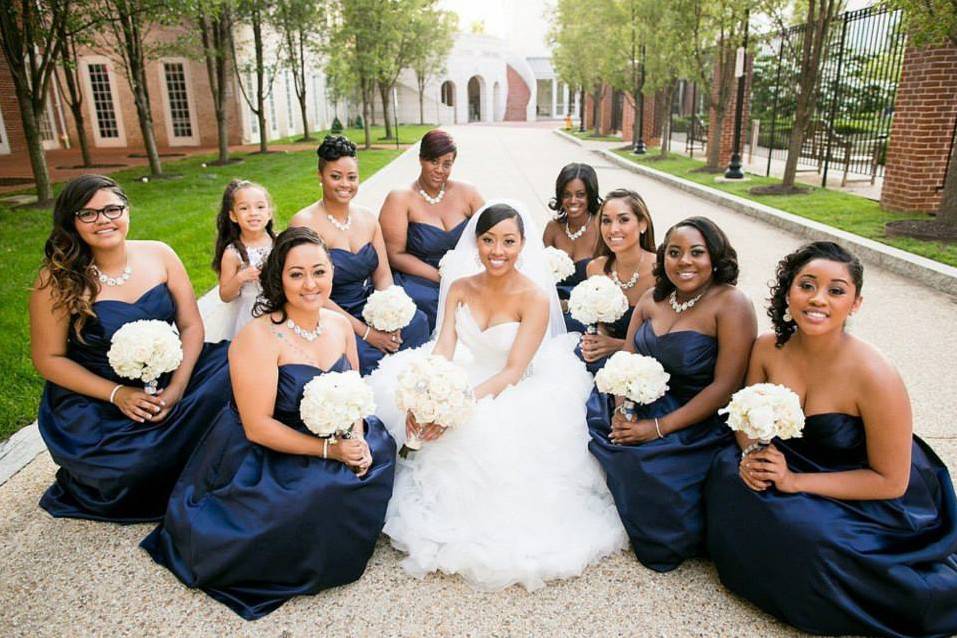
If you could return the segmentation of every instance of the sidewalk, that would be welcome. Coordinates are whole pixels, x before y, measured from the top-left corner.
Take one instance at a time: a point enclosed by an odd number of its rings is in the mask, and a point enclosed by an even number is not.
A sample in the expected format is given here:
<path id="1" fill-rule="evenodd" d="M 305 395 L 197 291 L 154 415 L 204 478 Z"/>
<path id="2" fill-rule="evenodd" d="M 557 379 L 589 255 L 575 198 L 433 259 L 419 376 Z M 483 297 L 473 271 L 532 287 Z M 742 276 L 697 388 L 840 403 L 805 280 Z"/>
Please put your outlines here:
<path id="1" fill-rule="evenodd" d="M 622 552 L 586 570 L 582 577 L 554 583 L 532 594 L 518 588 L 492 593 L 474 592 L 460 578 L 434 574 L 420 581 L 407 576 L 398 565 L 401 555 L 381 540 L 364 576 L 356 583 L 311 597 L 299 597 L 264 619 L 248 624 L 202 593 L 186 589 L 170 573 L 154 564 L 137 545 L 151 525 L 118 526 L 50 517 L 35 505 L 57 469 L 45 451 L 0 489 L 0 617 L 0 634 L 13 636 L 92 635 L 345 635 L 544 635 L 724 635 L 796 636 L 801 634 L 726 593 L 708 561 L 691 561 L 667 575 L 643 569 L 631 553 Z M 650 206 L 659 242 L 670 225 L 689 215 L 708 215 L 726 231 L 738 253 L 741 268 L 740 287 L 755 301 L 762 331 L 770 326 L 762 308 L 777 259 L 801 244 L 799 237 L 624 169 L 539 127 L 469 125 L 449 128 L 460 148 L 452 178 L 474 183 L 486 198 L 505 197 L 522 200 L 541 222 L 548 218 L 547 202 L 554 196 L 554 179 L 563 165 L 576 160 L 596 166 L 602 193 L 620 186 L 639 190 Z M 852 331 L 879 346 L 898 367 L 912 396 L 916 432 L 927 440 L 950 468 L 957 468 L 957 379 L 951 368 L 957 357 L 957 334 L 953 331 L 954 299 L 868 263 L 865 274 L 864 303 Z M 360 188 L 359 202 L 376 211 L 390 188 L 411 182 L 419 171 L 415 152 L 410 150 Z"/>

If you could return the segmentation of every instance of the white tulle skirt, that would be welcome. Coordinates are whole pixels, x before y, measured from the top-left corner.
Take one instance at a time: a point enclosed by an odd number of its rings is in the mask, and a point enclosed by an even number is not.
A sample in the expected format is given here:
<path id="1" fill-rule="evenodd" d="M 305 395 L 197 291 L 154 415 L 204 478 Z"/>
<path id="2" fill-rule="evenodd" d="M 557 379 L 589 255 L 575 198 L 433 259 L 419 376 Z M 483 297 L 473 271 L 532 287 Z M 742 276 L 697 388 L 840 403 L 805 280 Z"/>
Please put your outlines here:
<path id="1" fill-rule="evenodd" d="M 577 576 L 592 563 L 627 546 L 627 538 L 597 462 L 588 451 L 585 405 L 593 381 L 573 352 L 575 337 L 567 335 L 553 339 L 539 352 L 530 375 L 495 398 L 486 397 L 479 402 L 469 422 L 446 433 L 398 463 L 393 496 L 388 509 L 384 530 L 396 548 L 408 554 L 401 564 L 409 574 L 419 577 L 436 570 L 463 576 L 475 589 L 495 590 L 519 583 L 530 591 L 542 587 L 547 580 Z M 374 389 L 379 415 L 400 446 L 406 441 L 404 417 L 394 405 L 395 380 L 411 358 L 431 353 L 433 343 L 386 358 L 368 379 Z M 456 360 L 469 369 L 467 353 Z"/>

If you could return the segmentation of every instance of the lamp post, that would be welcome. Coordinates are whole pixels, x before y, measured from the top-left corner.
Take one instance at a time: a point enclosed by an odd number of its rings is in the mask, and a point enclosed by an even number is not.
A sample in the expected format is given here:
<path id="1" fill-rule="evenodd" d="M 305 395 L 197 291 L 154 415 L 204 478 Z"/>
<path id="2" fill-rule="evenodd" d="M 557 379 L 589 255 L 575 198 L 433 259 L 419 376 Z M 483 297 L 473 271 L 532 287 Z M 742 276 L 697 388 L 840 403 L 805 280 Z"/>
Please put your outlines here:
<path id="1" fill-rule="evenodd" d="M 642 45 L 640 51 L 641 58 L 639 65 L 640 81 L 639 85 L 640 89 L 638 93 L 636 106 L 637 112 L 638 131 L 634 145 L 633 154 L 638 155 L 642 155 L 646 153 L 646 147 L 643 138 L 643 120 L 644 102 L 643 89 L 645 81 L 645 46 Z"/>
<path id="2" fill-rule="evenodd" d="M 746 9 L 744 20 L 744 32 L 743 45 L 737 50 L 735 74 L 738 79 L 733 146 L 732 153 L 729 165 L 724 175 L 725 179 L 743 179 L 744 175 L 741 169 L 741 135 L 746 75 L 746 63 L 748 40 L 749 9 Z"/>

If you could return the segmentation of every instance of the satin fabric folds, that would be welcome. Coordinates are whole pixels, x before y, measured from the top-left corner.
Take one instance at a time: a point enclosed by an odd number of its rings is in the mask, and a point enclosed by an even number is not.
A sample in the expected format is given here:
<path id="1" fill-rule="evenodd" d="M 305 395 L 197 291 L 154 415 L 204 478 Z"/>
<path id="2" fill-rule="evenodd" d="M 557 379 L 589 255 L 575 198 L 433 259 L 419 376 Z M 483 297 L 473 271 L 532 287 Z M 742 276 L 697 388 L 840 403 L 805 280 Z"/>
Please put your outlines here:
<path id="1" fill-rule="evenodd" d="M 705 534 L 704 484 L 713 459 L 719 451 L 733 445 L 733 435 L 716 413 L 702 421 L 658 439 L 635 445 L 616 445 L 608 439 L 614 406 L 614 396 L 601 394 L 594 389 L 587 403 L 588 425 L 591 435 L 589 448 L 606 472 L 608 485 L 637 557 L 646 567 L 661 572 L 673 570 L 686 559 L 703 553 Z M 634 335 L 637 353 L 655 357 L 671 375 L 668 392 L 655 403 L 636 406 L 637 419 L 660 418 L 681 407 L 712 382 L 718 347 L 716 339 L 691 330 L 655 335 L 650 321 L 645 321 Z"/>
<path id="2" fill-rule="evenodd" d="M 342 463 L 317 457 L 280 453 L 248 441 L 234 406 L 225 407 L 177 482 L 163 523 L 140 543 L 158 563 L 168 568 L 187 586 L 199 588 L 249 621 L 271 613 L 293 596 L 310 594 L 357 580 L 362 574 L 382 528 L 393 485 L 395 443 L 376 417 L 366 418 L 366 438 L 374 459 L 368 474 L 360 478 Z M 280 365 L 274 418 L 301 431 L 308 432 L 298 416 L 303 386 L 322 370 L 305 364 Z M 349 370 L 348 362 L 343 356 L 330 370 Z"/>
<path id="3" fill-rule="evenodd" d="M 406 252 L 435 268 L 439 268 L 439 262 L 446 252 L 455 247 L 468 221 L 467 218 L 449 231 L 431 224 L 412 222 L 408 223 L 406 246 Z M 395 283 L 401 286 L 426 316 L 430 334 L 435 330 L 439 295 L 439 283 L 411 274 L 395 271 L 393 275 Z"/>
<path id="4" fill-rule="evenodd" d="M 128 418 L 113 404 L 73 392 L 50 382 L 46 383 L 38 414 L 39 431 L 54 461 L 60 466 L 54 483 L 41 498 L 40 505 L 53 516 L 78 518 L 121 523 L 133 523 L 159 520 L 165 511 L 167 500 L 175 482 L 192 451 L 228 398 L 227 341 L 216 344 L 205 344 L 183 396 L 163 421 L 138 423 Z M 112 382 L 135 386 L 136 382 L 118 377 L 109 364 L 107 357 L 113 334 L 126 323 L 138 320 L 175 321 L 175 303 L 164 282 L 147 291 L 132 303 L 116 300 L 101 300 L 92 305 L 97 316 L 83 327 L 84 342 L 78 341 L 71 327 L 67 345 L 67 357 L 93 373 Z M 168 384 L 169 374 L 160 379 L 160 388 Z"/>
<path id="5" fill-rule="evenodd" d="M 372 244 L 367 243 L 354 253 L 344 249 L 333 248 L 328 251 L 334 266 L 333 286 L 330 298 L 344 310 L 359 320 L 364 322 L 362 312 L 369 297 L 375 290 L 371 280 L 372 275 L 379 263 L 378 256 Z M 430 334 L 428 321 L 422 310 L 417 310 L 410 324 L 401 330 L 402 340 L 400 350 L 418 347 L 427 341 Z M 364 377 L 377 367 L 384 354 L 379 350 L 357 335 L 356 340 L 360 366 L 360 372 Z"/>
<path id="6" fill-rule="evenodd" d="M 840 500 L 808 494 L 783 494 L 772 488 L 760 493 L 750 489 L 738 478 L 739 451 L 736 447 L 725 450 L 715 461 L 707 488 L 708 510 L 708 547 L 724 586 L 777 617 L 810 633 L 891 636 L 943 636 L 957 633 L 957 501 L 948 471 L 929 446 L 915 436 L 912 443 L 912 462 L 908 489 L 902 497 L 884 500 Z M 868 467 L 863 421 L 858 417 L 837 412 L 808 416 L 802 438 L 774 442 L 794 472 L 836 472 Z"/>

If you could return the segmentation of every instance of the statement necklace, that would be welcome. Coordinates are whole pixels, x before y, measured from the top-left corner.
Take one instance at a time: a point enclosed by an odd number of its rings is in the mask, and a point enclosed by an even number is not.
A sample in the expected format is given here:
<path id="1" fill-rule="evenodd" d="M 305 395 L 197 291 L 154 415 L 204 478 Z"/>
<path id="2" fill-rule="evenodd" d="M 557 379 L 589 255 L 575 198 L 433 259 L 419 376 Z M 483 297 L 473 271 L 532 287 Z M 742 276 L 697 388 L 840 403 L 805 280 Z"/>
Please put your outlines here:
<path id="1" fill-rule="evenodd" d="M 351 213 L 347 213 L 346 221 L 344 223 L 337 220 L 334 216 L 327 212 L 327 218 L 331 224 L 339 230 L 343 232 L 348 232 L 351 227 Z"/>
<path id="2" fill-rule="evenodd" d="M 421 196 L 431 205 L 435 205 L 439 203 L 443 200 L 445 193 L 445 184 L 443 183 L 440 190 L 436 196 L 431 196 L 421 187 L 421 183 L 419 182 L 420 187 L 418 191 Z"/>
<path id="3" fill-rule="evenodd" d="M 570 240 L 574 242 L 583 235 L 586 231 L 591 220 L 591 216 L 589 213 L 589 220 L 584 223 L 576 232 L 572 233 L 570 229 L 569 223 L 566 221 L 564 230 L 566 235 Z"/>
<path id="4" fill-rule="evenodd" d="M 636 268 L 631 278 L 626 282 L 621 282 L 616 270 L 612 269 L 610 274 L 611 278 L 616 285 L 623 290 L 627 290 L 633 288 L 637 283 L 639 279 L 639 268 Z"/>
<path id="5" fill-rule="evenodd" d="M 92 268 L 99 281 L 107 286 L 113 287 L 122 286 L 131 278 L 133 271 L 131 267 L 127 264 L 123 269 L 121 274 L 117 277 L 111 277 L 104 273 L 93 263 Z"/>
<path id="6" fill-rule="evenodd" d="M 680 314 L 687 310 L 691 309 L 704 294 L 705 294 L 706 290 L 700 293 L 694 297 L 682 303 L 677 303 L 676 290 L 675 290 L 670 294 L 669 301 L 671 306 L 676 314 Z"/>
<path id="7" fill-rule="evenodd" d="M 306 341 L 311 343 L 323 333 L 323 327 L 317 323 L 315 330 L 305 330 L 297 324 L 290 318 L 286 322 L 286 326 L 297 335 Z"/>

